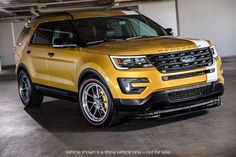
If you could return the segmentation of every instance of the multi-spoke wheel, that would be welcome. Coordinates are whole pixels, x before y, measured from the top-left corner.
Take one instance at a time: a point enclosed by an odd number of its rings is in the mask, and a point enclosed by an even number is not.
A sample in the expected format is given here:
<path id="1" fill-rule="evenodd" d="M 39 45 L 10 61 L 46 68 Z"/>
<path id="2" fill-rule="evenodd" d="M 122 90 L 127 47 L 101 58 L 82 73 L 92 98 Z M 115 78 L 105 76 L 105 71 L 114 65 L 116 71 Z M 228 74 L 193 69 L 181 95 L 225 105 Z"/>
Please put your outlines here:
<path id="1" fill-rule="evenodd" d="M 107 88 L 100 80 L 93 78 L 87 78 L 82 84 L 80 88 L 79 94 L 80 104 L 81 109 L 84 116 L 87 121 L 94 126 L 102 126 L 109 125 L 114 122 L 112 121 L 115 119 L 116 113 L 115 109 L 113 105 L 111 97 Z"/>
<path id="2" fill-rule="evenodd" d="M 19 91 L 20 97 L 23 99 L 21 100 L 25 102 L 23 103 L 28 103 L 30 98 L 31 92 L 31 88 L 32 88 L 28 78 L 24 75 L 21 75 L 19 79 Z"/>
<path id="3" fill-rule="evenodd" d="M 82 94 L 82 99 L 83 109 L 88 117 L 92 120 L 96 122 L 98 122 L 102 121 L 105 117 L 106 116 L 108 107 L 107 96 L 105 92 L 100 85 L 96 84 L 98 83 L 91 83 L 87 84 L 84 89 L 83 96 Z"/>
<path id="4" fill-rule="evenodd" d="M 37 93 L 35 88 L 32 85 L 31 81 L 26 73 L 27 72 L 21 71 L 18 76 L 18 91 L 22 102 L 26 107 L 33 106 L 38 106 L 42 103 L 43 97 L 43 96 Z"/>

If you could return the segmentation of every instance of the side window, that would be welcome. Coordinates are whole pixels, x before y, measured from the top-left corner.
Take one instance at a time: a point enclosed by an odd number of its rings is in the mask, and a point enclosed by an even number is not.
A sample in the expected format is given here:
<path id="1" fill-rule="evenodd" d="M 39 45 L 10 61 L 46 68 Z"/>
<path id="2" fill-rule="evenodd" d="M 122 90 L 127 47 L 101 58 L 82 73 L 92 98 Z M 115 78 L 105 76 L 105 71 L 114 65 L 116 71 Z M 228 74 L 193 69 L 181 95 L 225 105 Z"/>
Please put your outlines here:
<path id="1" fill-rule="evenodd" d="M 107 25 L 109 25 L 110 29 L 114 31 L 114 36 L 112 37 L 117 38 L 127 38 L 135 36 L 135 33 L 131 24 L 130 23 L 129 19 L 123 18 L 114 18 L 112 19 L 108 19 L 107 21 Z"/>
<path id="2" fill-rule="evenodd" d="M 156 30 L 154 29 L 150 26 L 142 21 L 138 19 L 132 19 L 132 23 L 133 27 L 135 30 L 137 35 L 142 36 L 156 36 L 158 35 Z"/>
<path id="3" fill-rule="evenodd" d="M 53 34 L 53 45 L 61 45 L 76 44 L 76 35 L 72 26 L 70 22 L 68 21 L 60 21 L 56 23 Z"/>
<path id="4" fill-rule="evenodd" d="M 22 43 L 22 42 L 27 34 L 30 32 L 31 28 L 29 27 L 24 27 L 24 28 L 21 33 L 17 41 L 17 45 L 23 44 Z"/>
<path id="5" fill-rule="evenodd" d="M 31 43 L 34 45 L 50 45 L 52 44 L 52 40 L 53 30 L 54 24 L 53 22 L 49 22 L 47 23 L 43 23 L 39 25 L 36 31 L 33 36 Z"/>

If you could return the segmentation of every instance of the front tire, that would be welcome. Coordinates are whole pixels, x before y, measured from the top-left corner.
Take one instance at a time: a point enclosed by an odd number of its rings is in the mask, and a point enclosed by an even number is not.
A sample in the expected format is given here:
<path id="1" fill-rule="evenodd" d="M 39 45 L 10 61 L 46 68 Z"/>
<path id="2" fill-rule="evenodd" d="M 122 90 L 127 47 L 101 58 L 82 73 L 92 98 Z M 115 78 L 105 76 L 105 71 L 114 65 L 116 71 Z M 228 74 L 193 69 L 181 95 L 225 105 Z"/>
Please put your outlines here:
<path id="1" fill-rule="evenodd" d="M 117 113 L 114 104 L 113 104 L 111 95 L 108 89 L 99 79 L 91 77 L 89 77 L 82 82 L 79 92 L 79 102 L 82 113 L 87 122 L 93 126 L 98 127 L 110 126 L 114 124 L 116 120 L 117 116 Z"/>
<path id="2" fill-rule="evenodd" d="M 18 92 L 22 102 L 26 107 L 40 106 L 42 103 L 43 99 L 43 95 L 37 93 L 36 89 L 33 85 L 29 77 L 26 72 L 22 70 L 19 74 L 17 79 L 18 81 Z"/>

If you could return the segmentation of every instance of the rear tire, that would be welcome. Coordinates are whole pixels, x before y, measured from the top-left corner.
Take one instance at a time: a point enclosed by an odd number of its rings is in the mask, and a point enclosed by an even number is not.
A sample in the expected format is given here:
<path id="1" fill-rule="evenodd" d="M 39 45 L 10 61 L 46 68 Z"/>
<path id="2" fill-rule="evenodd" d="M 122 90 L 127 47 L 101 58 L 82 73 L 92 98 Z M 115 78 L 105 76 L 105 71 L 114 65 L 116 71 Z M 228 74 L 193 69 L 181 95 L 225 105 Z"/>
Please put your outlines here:
<path id="1" fill-rule="evenodd" d="M 83 81 L 80 87 L 79 92 L 79 103 L 82 114 L 86 121 L 93 126 L 97 127 L 101 127 L 110 126 L 115 124 L 117 119 L 117 112 L 112 100 L 112 97 L 109 91 L 109 90 L 103 82 L 98 79 L 94 77 L 89 77 Z"/>
<path id="2" fill-rule="evenodd" d="M 22 102 L 24 106 L 28 107 L 32 107 L 39 106 L 42 104 L 43 99 L 43 95 L 39 94 L 36 90 L 35 86 L 33 85 L 31 80 L 30 79 L 30 78 L 26 72 L 22 70 L 19 74 L 17 79 L 18 81 L 18 92 Z"/>

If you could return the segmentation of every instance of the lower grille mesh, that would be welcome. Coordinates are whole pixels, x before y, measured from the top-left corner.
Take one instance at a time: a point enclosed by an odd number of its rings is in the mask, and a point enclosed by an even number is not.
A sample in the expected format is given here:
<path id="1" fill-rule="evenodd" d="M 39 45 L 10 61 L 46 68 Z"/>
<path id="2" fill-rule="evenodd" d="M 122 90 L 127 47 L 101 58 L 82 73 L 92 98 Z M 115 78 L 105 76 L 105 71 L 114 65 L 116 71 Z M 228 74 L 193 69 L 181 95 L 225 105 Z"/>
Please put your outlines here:
<path id="1" fill-rule="evenodd" d="M 203 85 L 186 88 L 183 88 L 172 90 L 167 91 L 167 94 L 170 102 L 173 103 L 184 101 L 196 99 L 200 97 L 205 97 L 212 94 L 213 92 L 213 85 L 211 84 L 206 84 L 208 85 Z"/>

